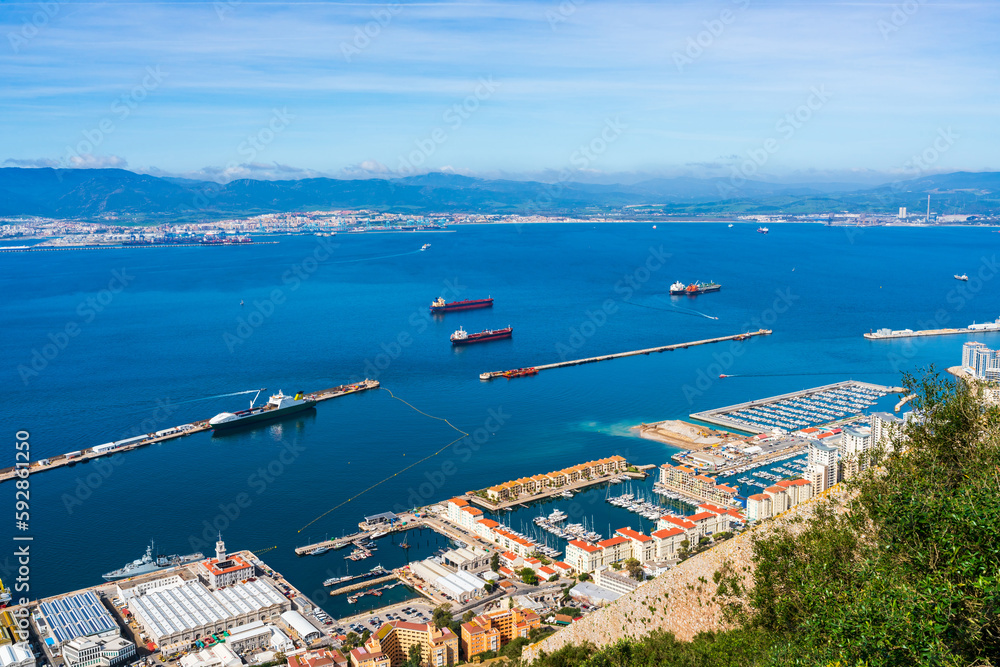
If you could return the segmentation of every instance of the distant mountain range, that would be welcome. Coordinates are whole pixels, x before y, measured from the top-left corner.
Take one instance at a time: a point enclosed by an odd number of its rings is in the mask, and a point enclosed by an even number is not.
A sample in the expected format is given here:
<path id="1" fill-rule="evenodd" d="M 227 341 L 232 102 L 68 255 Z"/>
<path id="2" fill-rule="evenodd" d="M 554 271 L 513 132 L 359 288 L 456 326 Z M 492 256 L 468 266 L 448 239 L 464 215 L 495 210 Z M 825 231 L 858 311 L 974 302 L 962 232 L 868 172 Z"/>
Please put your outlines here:
<path id="1" fill-rule="evenodd" d="M 276 181 L 238 180 L 221 185 L 208 181 L 148 176 L 118 169 L 1 168 L 0 173 L 0 215 L 34 215 L 58 218 L 95 218 L 110 214 L 139 221 L 170 221 L 272 212 L 364 208 L 402 213 L 457 212 L 634 216 L 761 213 L 807 214 L 843 211 L 893 213 L 903 205 L 915 214 L 925 210 L 927 194 L 932 196 L 932 210 L 937 213 L 1000 214 L 1000 172 L 959 172 L 923 177 L 869 188 L 833 183 L 782 184 L 748 180 L 736 183 L 727 178 L 659 178 L 628 185 L 600 185 L 575 182 L 547 183 L 532 181 L 490 180 L 440 173 L 391 179 L 342 180 L 326 178 Z"/>

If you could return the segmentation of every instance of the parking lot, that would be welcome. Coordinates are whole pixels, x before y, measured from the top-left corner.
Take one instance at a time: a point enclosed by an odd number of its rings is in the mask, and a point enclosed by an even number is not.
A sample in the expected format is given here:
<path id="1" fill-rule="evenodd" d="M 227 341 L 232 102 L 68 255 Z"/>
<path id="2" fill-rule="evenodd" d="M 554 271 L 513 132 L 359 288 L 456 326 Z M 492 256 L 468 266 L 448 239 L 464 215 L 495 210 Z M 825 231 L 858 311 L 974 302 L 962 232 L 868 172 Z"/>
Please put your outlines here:
<path id="1" fill-rule="evenodd" d="M 334 634 L 347 634 L 353 631 L 360 636 L 366 629 L 373 632 L 384 623 L 389 621 L 398 620 L 414 623 L 426 623 L 431 622 L 433 605 L 424 599 L 419 599 L 400 603 L 391 607 L 353 617 L 349 617 L 334 623 L 332 630 Z"/>

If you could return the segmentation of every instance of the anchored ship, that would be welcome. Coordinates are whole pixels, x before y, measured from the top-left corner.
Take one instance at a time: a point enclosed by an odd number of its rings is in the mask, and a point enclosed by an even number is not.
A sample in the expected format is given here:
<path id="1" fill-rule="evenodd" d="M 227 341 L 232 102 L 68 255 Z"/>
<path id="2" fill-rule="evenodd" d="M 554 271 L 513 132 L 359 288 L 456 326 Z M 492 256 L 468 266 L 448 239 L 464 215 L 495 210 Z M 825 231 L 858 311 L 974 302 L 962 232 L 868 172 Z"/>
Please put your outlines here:
<path id="1" fill-rule="evenodd" d="M 954 277 L 956 280 L 963 281 L 968 281 L 969 279 L 967 274 L 955 274 Z"/>
<path id="2" fill-rule="evenodd" d="M 132 577 L 182 565 L 204 559 L 204 555 L 199 552 L 183 556 L 175 555 L 166 556 L 162 555 L 153 556 L 154 543 L 151 542 L 142 558 L 137 559 L 117 570 L 104 574 L 103 578 L 108 581 L 128 577 Z"/>
<path id="3" fill-rule="evenodd" d="M 670 296 L 683 295 L 695 295 L 718 291 L 722 288 L 720 284 L 712 282 L 705 283 L 697 282 L 685 286 L 682 282 L 678 281 L 670 286 Z"/>
<path id="4" fill-rule="evenodd" d="M 304 398 L 301 392 L 296 393 L 294 397 L 285 396 L 280 390 L 278 394 L 272 395 L 267 403 L 259 407 L 253 406 L 263 389 L 259 389 L 248 409 L 231 413 L 225 412 L 217 415 L 209 420 L 210 427 L 217 430 L 244 426 L 253 423 L 279 418 L 288 414 L 313 408 L 317 401 Z"/>
<path id="5" fill-rule="evenodd" d="M 246 236 L 240 236 L 222 237 L 205 235 L 199 242 L 200 245 L 236 245 L 253 243 L 252 237 Z"/>
<path id="6" fill-rule="evenodd" d="M 512 327 L 509 326 L 503 329 L 493 330 L 487 330 L 477 333 L 471 334 L 465 331 L 462 327 L 451 335 L 450 339 L 453 345 L 461 345 L 495 340 L 508 339 L 512 337 Z"/>
<path id="7" fill-rule="evenodd" d="M 763 234 L 767 234 L 770 230 L 766 227 L 761 226 L 763 227 L 759 227 L 756 231 L 759 233 Z"/>
<path id="8" fill-rule="evenodd" d="M 457 302 L 446 303 L 443 297 L 440 297 L 431 304 L 430 309 L 430 313 L 438 313 L 465 310 L 492 307 L 493 303 L 493 299 L 489 297 L 485 299 L 456 301 Z"/>

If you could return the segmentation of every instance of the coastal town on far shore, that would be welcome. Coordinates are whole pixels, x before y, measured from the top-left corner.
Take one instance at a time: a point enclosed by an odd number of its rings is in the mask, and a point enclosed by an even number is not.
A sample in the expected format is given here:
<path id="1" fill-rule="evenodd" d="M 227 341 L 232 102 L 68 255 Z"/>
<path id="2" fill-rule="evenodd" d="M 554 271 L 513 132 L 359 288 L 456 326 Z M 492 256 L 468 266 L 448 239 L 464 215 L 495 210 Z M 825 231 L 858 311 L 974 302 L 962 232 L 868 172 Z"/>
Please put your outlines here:
<path id="1" fill-rule="evenodd" d="M 36 241 L 28 246 L 0 246 L 0 250 L 17 250 L 78 247 L 126 246 L 165 246 L 183 244 L 219 244 L 248 243 L 272 236 L 303 234 L 332 235 L 345 232 L 358 233 L 432 231 L 446 231 L 448 226 L 478 224 L 516 224 L 642 221 L 679 222 L 717 222 L 758 224 L 805 223 L 847 226 L 995 225 L 1000 217 L 963 214 L 939 214 L 931 212 L 915 215 L 902 208 L 896 213 L 838 212 L 815 214 L 771 214 L 675 216 L 644 212 L 641 207 L 627 207 L 621 215 L 599 214 L 583 216 L 455 213 L 434 213 L 423 215 L 398 214 L 371 210 L 345 210 L 269 213 L 254 216 L 192 222 L 166 222 L 158 224 L 134 221 L 121 214 L 109 214 L 91 219 L 60 219 L 35 216 L 0 216 L 0 241 Z"/>

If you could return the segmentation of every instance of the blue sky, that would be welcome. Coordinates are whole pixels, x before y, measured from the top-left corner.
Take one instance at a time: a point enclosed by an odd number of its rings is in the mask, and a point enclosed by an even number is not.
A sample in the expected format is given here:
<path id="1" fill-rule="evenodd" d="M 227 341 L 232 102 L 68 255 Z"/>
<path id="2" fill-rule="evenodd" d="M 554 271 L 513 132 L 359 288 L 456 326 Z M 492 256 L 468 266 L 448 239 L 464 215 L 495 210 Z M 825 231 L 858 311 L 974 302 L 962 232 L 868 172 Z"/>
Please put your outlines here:
<path id="1" fill-rule="evenodd" d="M 493 177 L 628 181 L 654 176 L 730 176 L 736 168 L 761 179 L 862 181 L 933 172 L 999 168 L 1000 2 L 790 2 L 757 0 L 629 3 L 565 0 L 547 2 L 281 3 L 228 0 L 196 2 L 52 2 L 0 2 L 0 116 L 4 125 L 0 163 L 14 165 L 119 166 L 143 172 L 213 178 L 383 175 L 438 170 Z"/>

